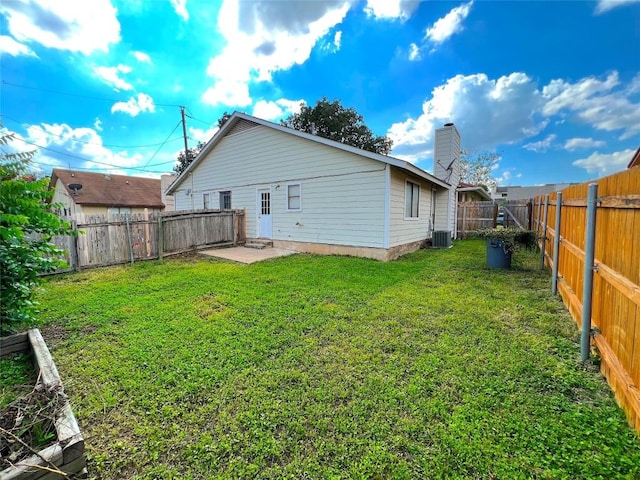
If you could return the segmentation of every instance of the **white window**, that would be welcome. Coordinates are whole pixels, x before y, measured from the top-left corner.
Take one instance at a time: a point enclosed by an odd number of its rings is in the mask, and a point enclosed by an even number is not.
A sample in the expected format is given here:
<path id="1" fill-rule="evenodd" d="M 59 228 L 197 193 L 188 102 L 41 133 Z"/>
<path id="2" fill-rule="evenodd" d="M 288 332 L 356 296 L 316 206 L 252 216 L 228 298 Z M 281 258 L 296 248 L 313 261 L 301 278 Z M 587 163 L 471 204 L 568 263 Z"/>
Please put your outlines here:
<path id="1" fill-rule="evenodd" d="M 208 193 L 203 193 L 203 209 L 209 209 L 210 207 L 210 194 Z"/>
<path id="2" fill-rule="evenodd" d="M 109 214 L 122 215 L 127 214 L 131 214 L 131 208 L 129 207 L 110 207 L 109 210 Z"/>
<path id="3" fill-rule="evenodd" d="M 287 184 L 287 211 L 301 211 L 301 186 L 300 182 L 295 184 Z"/>
<path id="4" fill-rule="evenodd" d="M 405 191 L 405 219 L 415 219 L 419 218 L 419 209 L 420 185 L 406 180 Z"/>
<path id="5" fill-rule="evenodd" d="M 231 205 L 231 191 L 222 191 L 224 192 L 220 192 L 220 208 L 223 209 L 227 210 L 232 208 Z"/>

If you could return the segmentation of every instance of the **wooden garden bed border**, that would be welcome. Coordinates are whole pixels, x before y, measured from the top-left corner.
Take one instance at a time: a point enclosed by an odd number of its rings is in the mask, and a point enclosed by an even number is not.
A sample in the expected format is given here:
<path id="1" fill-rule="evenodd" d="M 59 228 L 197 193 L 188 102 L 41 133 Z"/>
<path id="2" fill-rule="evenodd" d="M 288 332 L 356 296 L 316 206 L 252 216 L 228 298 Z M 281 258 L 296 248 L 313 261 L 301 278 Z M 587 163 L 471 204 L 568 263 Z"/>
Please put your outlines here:
<path id="1" fill-rule="evenodd" d="M 67 399 L 60 413 L 54 422 L 58 439 L 56 443 L 33 455 L 0 472 L 0 480 L 48 480 L 66 478 L 53 470 L 52 465 L 67 474 L 81 474 L 86 473 L 86 460 L 84 444 L 84 439 Z M 4 358 L 16 353 L 31 351 L 35 368 L 39 373 L 39 380 L 46 389 L 58 388 L 62 391 L 62 382 L 52 357 L 39 329 L 32 329 L 28 331 L 0 339 L 0 358 Z"/>

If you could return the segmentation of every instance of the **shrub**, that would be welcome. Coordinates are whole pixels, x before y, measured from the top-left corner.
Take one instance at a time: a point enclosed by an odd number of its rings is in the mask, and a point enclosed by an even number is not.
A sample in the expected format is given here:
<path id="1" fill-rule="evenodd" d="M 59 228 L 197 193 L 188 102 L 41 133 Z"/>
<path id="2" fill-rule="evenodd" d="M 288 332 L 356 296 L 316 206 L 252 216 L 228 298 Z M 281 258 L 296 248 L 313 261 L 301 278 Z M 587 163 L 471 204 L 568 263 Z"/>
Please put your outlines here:
<path id="1" fill-rule="evenodd" d="M 62 251 L 52 244 L 51 240 L 54 235 L 74 234 L 69 224 L 53 213 L 54 206 L 50 202 L 53 192 L 48 189 L 49 182 L 47 178 L 38 180 L 29 171 L 29 164 L 34 152 L 2 153 L 0 158 L 0 335 L 5 335 L 14 331 L 18 325 L 32 321 L 34 310 L 32 292 L 38 281 L 38 274 L 55 270 L 64 265 L 65 261 L 58 259 Z M 0 145 L 6 145 L 13 139 L 13 134 L 0 131 Z"/>

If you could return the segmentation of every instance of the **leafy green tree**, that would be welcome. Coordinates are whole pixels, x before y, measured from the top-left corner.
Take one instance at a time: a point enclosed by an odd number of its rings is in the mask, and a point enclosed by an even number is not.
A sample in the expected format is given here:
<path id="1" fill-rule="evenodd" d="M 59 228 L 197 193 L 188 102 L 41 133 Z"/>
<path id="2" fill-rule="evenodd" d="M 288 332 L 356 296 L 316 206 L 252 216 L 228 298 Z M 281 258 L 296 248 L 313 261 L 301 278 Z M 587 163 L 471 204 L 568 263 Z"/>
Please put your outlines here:
<path id="1" fill-rule="evenodd" d="M 38 179 L 29 172 L 29 163 L 35 152 L 6 153 L 3 148 L 0 152 L 0 335 L 11 333 L 18 325 L 32 322 L 35 309 L 32 293 L 39 280 L 38 274 L 53 271 L 66 265 L 59 257 L 64 252 L 51 243 L 52 236 L 74 234 L 69 223 L 65 222 L 53 212 L 57 205 L 49 203 L 53 194 L 49 187 L 49 178 Z M 15 135 L 0 131 L 0 146 L 6 146 Z"/>
<path id="2" fill-rule="evenodd" d="M 282 125 L 294 129 L 346 144 L 365 150 L 386 155 L 390 152 L 393 142 L 387 136 L 375 136 L 371 130 L 365 125 L 363 117 L 355 109 L 343 107 L 337 99 L 330 103 L 325 96 L 313 106 L 301 105 L 301 112 L 290 115 L 287 119 L 281 121 Z"/>
<path id="3" fill-rule="evenodd" d="M 462 182 L 474 185 L 482 186 L 488 191 L 493 190 L 497 185 L 497 179 L 492 175 L 497 167 L 501 157 L 499 153 L 486 151 L 475 153 L 463 149 L 461 152 L 460 163 L 460 182 Z"/>
<path id="4" fill-rule="evenodd" d="M 225 111 L 222 116 L 218 119 L 217 123 L 219 128 L 223 128 L 222 127 L 229 119 L 232 115 L 232 114 Z"/>
<path id="5" fill-rule="evenodd" d="M 202 142 L 198 142 L 197 146 L 187 150 L 186 155 L 184 151 L 181 151 L 178 155 L 177 159 L 177 163 L 174 167 L 174 171 L 180 175 L 193 161 L 197 156 L 206 143 Z"/>

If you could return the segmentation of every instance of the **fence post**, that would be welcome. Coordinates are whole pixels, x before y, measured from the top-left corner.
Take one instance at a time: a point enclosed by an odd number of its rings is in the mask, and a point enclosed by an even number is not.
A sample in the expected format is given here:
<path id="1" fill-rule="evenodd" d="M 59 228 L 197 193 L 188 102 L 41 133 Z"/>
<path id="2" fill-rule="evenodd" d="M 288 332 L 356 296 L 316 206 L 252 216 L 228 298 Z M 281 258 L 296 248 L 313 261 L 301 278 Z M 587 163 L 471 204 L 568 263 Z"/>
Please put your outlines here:
<path id="1" fill-rule="evenodd" d="M 581 332 L 581 361 L 584 362 L 589 358 L 590 352 L 591 319 L 592 311 L 592 301 L 594 266 L 595 233 L 596 221 L 596 213 L 597 183 L 590 183 L 588 189 L 587 210 L 586 215 L 585 250 L 584 269 L 583 292 Z"/>
<path id="2" fill-rule="evenodd" d="M 551 289 L 553 295 L 557 295 L 558 269 L 560 241 L 561 216 L 562 200 L 562 192 L 558 192 L 556 199 L 556 211 L 554 233 L 555 231 L 554 240 L 552 275 L 552 282 Z"/>
<path id="3" fill-rule="evenodd" d="M 79 271 L 80 269 L 79 261 L 78 242 L 78 229 L 76 220 L 72 220 L 71 223 L 72 229 L 74 233 L 71 237 L 71 246 L 70 259 L 72 264 L 71 266 L 74 271 Z"/>
<path id="4" fill-rule="evenodd" d="M 527 204 L 527 220 L 528 230 L 532 230 L 533 222 L 532 214 L 533 210 L 532 198 L 531 200 L 530 198 Z"/>
<path id="5" fill-rule="evenodd" d="M 235 208 L 232 212 L 232 233 L 233 245 L 235 246 L 237 243 L 237 232 L 236 223 L 237 219 L 236 212 Z"/>
<path id="6" fill-rule="evenodd" d="M 466 213 L 467 207 L 464 203 L 463 205 L 462 225 L 462 233 L 461 231 L 462 237 L 460 238 L 466 238 L 467 227 L 466 222 Z"/>
<path id="7" fill-rule="evenodd" d="M 133 265 L 134 261 L 133 250 L 131 235 L 129 219 L 129 215 L 125 214 L 126 229 L 127 233 L 129 249 L 130 257 L 130 261 Z"/>
<path id="8" fill-rule="evenodd" d="M 541 261 L 540 268 L 544 270 L 545 263 L 544 265 L 545 258 L 547 227 L 549 198 L 549 194 L 545 195 L 545 200 L 543 218 L 542 232 L 541 245 Z"/>
<path id="9" fill-rule="evenodd" d="M 158 226 L 157 230 L 158 234 L 157 233 L 158 237 L 157 243 L 158 247 L 158 257 L 160 260 L 163 258 L 164 248 L 164 237 L 163 222 L 163 218 L 161 214 L 158 217 Z"/>

